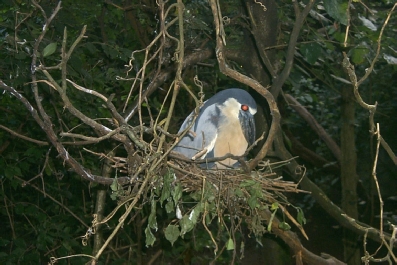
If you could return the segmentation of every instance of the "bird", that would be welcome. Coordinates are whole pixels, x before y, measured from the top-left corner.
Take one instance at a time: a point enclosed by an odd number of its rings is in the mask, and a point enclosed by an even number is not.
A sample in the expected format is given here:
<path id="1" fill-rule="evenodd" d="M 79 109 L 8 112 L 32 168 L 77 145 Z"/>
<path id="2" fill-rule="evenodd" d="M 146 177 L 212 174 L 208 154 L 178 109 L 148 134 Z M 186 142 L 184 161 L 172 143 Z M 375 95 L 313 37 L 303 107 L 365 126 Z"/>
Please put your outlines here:
<path id="1" fill-rule="evenodd" d="M 257 111 L 257 106 L 255 101 L 251 95 L 245 90 L 237 88 L 230 88 L 219 92 L 204 102 L 199 111 L 196 119 L 189 130 L 175 146 L 172 150 L 182 154 L 191 160 L 222 157 L 229 153 L 235 156 L 243 156 L 249 146 L 255 142 L 255 125 L 254 116 Z M 202 164 L 199 166 L 210 169 L 215 168 L 220 169 L 240 167 L 240 163 L 232 158 L 228 158 L 218 162 L 210 162 Z M 189 127 L 193 121 L 195 115 L 194 110 L 184 121 L 177 134 L 179 134 Z"/>

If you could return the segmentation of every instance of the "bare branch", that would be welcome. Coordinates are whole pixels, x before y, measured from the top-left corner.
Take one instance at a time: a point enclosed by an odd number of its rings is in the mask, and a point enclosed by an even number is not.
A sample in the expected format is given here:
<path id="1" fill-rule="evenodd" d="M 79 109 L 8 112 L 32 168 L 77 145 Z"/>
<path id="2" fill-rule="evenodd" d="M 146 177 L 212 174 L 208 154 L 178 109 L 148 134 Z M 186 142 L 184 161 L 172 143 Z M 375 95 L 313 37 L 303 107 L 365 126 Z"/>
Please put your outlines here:
<path id="1" fill-rule="evenodd" d="M 295 5 L 297 5 L 297 1 L 293 1 L 295 9 L 296 17 L 296 21 L 295 21 L 293 29 L 291 33 L 289 42 L 285 61 L 285 65 L 282 71 L 273 82 L 271 89 L 271 92 L 274 97 L 277 98 L 281 90 L 284 83 L 288 78 L 293 65 L 295 51 L 299 34 L 299 33 L 306 18 L 313 6 L 315 2 L 314 0 L 310 0 L 308 4 L 307 4 L 302 12 L 299 11 L 299 7 Z"/>
<path id="2" fill-rule="evenodd" d="M 336 159 L 340 162 L 341 156 L 341 151 L 339 146 L 325 130 L 309 112 L 294 98 L 290 95 L 289 94 L 285 94 L 284 96 L 289 105 L 306 121 L 309 125 L 319 136 L 325 143 L 331 151 Z"/>
<path id="3" fill-rule="evenodd" d="M 13 135 L 24 140 L 29 141 L 35 143 L 39 145 L 49 145 L 49 143 L 47 142 L 42 141 L 31 138 L 20 134 L 2 125 L 0 125 L 0 129 L 1 128 Z"/>
<path id="4" fill-rule="evenodd" d="M 266 141 L 257 155 L 249 164 L 249 169 L 253 169 L 266 155 L 270 148 L 276 133 L 279 128 L 280 116 L 277 105 L 274 98 L 270 92 L 266 89 L 258 82 L 228 67 L 226 63 L 223 40 L 221 34 L 223 31 L 222 17 L 219 15 L 220 11 L 219 2 L 216 0 L 211 0 L 210 3 L 212 11 L 214 18 L 214 22 L 216 30 L 216 54 L 221 72 L 230 77 L 251 87 L 260 94 L 266 99 L 269 105 L 272 118 L 272 123 L 269 132 L 269 134 Z"/>

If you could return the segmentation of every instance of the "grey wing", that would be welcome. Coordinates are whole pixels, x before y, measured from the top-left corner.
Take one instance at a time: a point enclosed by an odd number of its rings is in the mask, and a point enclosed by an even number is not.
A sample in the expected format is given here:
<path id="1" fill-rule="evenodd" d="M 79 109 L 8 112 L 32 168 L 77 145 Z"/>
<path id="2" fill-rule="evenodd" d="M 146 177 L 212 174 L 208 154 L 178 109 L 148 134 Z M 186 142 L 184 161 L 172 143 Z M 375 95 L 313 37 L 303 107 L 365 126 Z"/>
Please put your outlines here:
<path id="1" fill-rule="evenodd" d="M 178 152 L 184 155 L 190 159 L 199 151 L 199 140 L 194 137 L 195 133 L 194 134 L 194 129 L 195 125 L 193 125 L 190 129 L 190 131 L 186 133 L 184 137 L 180 140 L 173 150 L 174 151 Z M 182 125 L 178 132 L 178 134 L 185 130 L 191 123 L 193 119 L 194 112 L 192 112 L 185 120 Z M 197 123 L 197 118 L 196 121 Z"/>
<path id="2" fill-rule="evenodd" d="M 217 129 L 214 123 L 217 121 L 216 112 L 216 105 L 210 105 L 203 109 L 201 109 L 199 115 L 196 120 L 195 123 L 175 147 L 173 150 L 182 154 L 191 159 L 195 154 L 204 149 L 207 149 L 207 153 L 200 158 L 203 158 L 213 149 L 217 134 Z M 185 119 L 178 133 L 182 132 L 184 130 L 189 126 L 193 119 L 194 111 Z"/>

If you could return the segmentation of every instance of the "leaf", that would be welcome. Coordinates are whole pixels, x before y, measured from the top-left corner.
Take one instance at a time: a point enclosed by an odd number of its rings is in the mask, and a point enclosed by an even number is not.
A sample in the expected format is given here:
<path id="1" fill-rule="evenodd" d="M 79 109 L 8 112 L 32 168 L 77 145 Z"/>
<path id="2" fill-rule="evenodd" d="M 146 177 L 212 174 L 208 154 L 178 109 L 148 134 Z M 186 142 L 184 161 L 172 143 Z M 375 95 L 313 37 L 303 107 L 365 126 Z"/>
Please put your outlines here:
<path id="1" fill-rule="evenodd" d="M 307 62 L 311 64 L 314 64 L 322 54 L 322 48 L 318 43 L 314 42 L 312 43 L 305 43 L 300 45 L 300 51 L 302 55 Z"/>
<path id="2" fill-rule="evenodd" d="M 271 206 L 271 210 L 273 211 L 278 209 L 279 207 L 278 202 L 274 202 Z"/>
<path id="3" fill-rule="evenodd" d="M 298 220 L 299 224 L 303 225 L 306 224 L 306 217 L 305 219 L 304 214 L 301 208 L 297 208 L 297 222 Z"/>
<path id="4" fill-rule="evenodd" d="M 256 195 L 252 195 L 248 200 L 248 205 L 249 205 L 251 209 L 255 209 L 257 205 L 257 197 Z"/>
<path id="5" fill-rule="evenodd" d="M 236 188 L 235 191 L 235 195 L 240 198 L 243 198 L 244 196 L 244 195 L 241 189 L 240 188 Z"/>
<path id="6" fill-rule="evenodd" d="M 179 201 L 179 200 L 182 196 L 182 187 L 180 183 L 178 182 L 174 187 L 171 192 L 171 194 L 173 198 L 175 205 L 177 205 Z"/>
<path id="7" fill-rule="evenodd" d="M 160 199 L 160 203 L 163 204 L 164 201 L 169 199 L 169 198 L 171 194 L 171 182 L 172 184 L 174 174 L 173 173 L 170 169 L 164 176 L 163 179 L 163 184 L 162 191 Z"/>
<path id="8" fill-rule="evenodd" d="M 270 233 L 271 231 L 272 222 L 274 218 L 278 208 L 278 203 L 273 203 L 271 207 L 271 209 L 274 209 L 274 211 L 273 211 L 270 219 L 268 223 L 267 229 Z"/>
<path id="9" fill-rule="evenodd" d="M 252 186 L 258 183 L 254 180 L 245 180 L 238 186 L 243 187 L 247 187 Z"/>
<path id="10" fill-rule="evenodd" d="M 194 224 L 189 218 L 186 214 L 180 221 L 179 223 L 181 227 L 181 231 L 180 234 L 183 238 L 183 235 L 192 230 L 194 226 Z"/>
<path id="11" fill-rule="evenodd" d="M 165 236 L 168 241 L 173 245 L 174 243 L 178 238 L 180 234 L 180 230 L 179 230 L 178 226 L 174 225 L 168 225 L 168 226 L 165 230 Z"/>
<path id="12" fill-rule="evenodd" d="M 347 8 L 348 3 L 343 3 L 339 0 L 326 0 L 328 1 L 323 1 L 324 7 L 327 13 L 334 19 L 344 25 L 347 25 Z"/>
<path id="13" fill-rule="evenodd" d="M 57 43 L 51 43 L 47 45 L 44 49 L 42 55 L 43 53 L 43 57 L 46 57 L 51 55 L 55 52 L 57 47 Z"/>
<path id="14" fill-rule="evenodd" d="M 366 60 L 366 55 L 369 53 L 368 48 L 361 46 L 359 46 L 352 49 L 351 54 L 351 58 L 353 63 L 356 65 L 364 63 Z"/>
<path id="15" fill-rule="evenodd" d="M 153 199 L 155 198 L 151 198 L 151 212 L 148 218 L 148 227 L 149 227 L 156 230 L 156 232 L 158 228 L 156 218 L 156 200 Z"/>
<path id="16" fill-rule="evenodd" d="M 165 205 L 166 212 L 169 213 L 173 212 L 174 210 L 174 204 L 172 200 L 169 200 Z"/>
<path id="17" fill-rule="evenodd" d="M 287 231 L 291 229 L 290 225 L 289 224 L 285 222 L 281 222 L 279 225 L 279 228 L 285 231 Z"/>
<path id="18" fill-rule="evenodd" d="M 232 239 L 230 238 L 229 238 L 226 245 L 227 250 L 234 250 L 235 246 L 234 248 L 234 243 Z"/>
<path id="19" fill-rule="evenodd" d="M 154 246 L 153 245 L 156 240 L 156 239 L 151 231 L 151 230 L 148 225 L 145 230 L 146 239 L 145 241 L 146 247 L 150 246 Z"/>
<path id="20" fill-rule="evenodd" d="M 201 203 L 198 203 L 194 209 L 193 209 L 189 215 L 189 219 L 191 220 L 194 225 L 196 224 L 201 213 L 203 209 L 203 208 Z"/>

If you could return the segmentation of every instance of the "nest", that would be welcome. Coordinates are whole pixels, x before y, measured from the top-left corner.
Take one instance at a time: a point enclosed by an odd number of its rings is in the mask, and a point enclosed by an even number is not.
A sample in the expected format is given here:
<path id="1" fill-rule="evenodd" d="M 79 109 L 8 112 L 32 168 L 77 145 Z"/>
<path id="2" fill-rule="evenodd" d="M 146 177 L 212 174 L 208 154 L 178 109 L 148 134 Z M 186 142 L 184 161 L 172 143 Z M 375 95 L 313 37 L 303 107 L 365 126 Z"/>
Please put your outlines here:
<path id="1" fill-rule="evenodd" d="M 306 222 L 301 209 L 290 204 L 285 193 L 303 193 L 307 192 L 298 188 L 299 183 L 284 180 L 279 174 L 280 168 L 288 164 L 291 160 L 272 163 L 263 160 L 258 166 L 259 170 L 247 174 L 240 169 L 214 170 L 202 169 L 194 163 L 172 158 L 157 169 L 146 188 L 143 203 L 148 202 L 152 204 L 151 216 L 155 214 L 154 200 L 164 206 L 168 213 L 175 212 L 178 222 L 178 227 L 181 227 L 180 236 L 188 232 L 198 223 L 204 224 L 215 245 L 217 245 L 210 231 L 206 226 L 216 219 L 227 227 L 234 227 L 234 232 L 244 222 L 252 233 L 258 237 L 271 230 L 272 221 L 276 214 L 283 216 L 282 229 L 288 230 L 292 227 L 287 223 L 292 223 L 307 238 L 306 234 L 302 226 Z M 113 195 L 119 198 L 120 202 L 127 201 L 134 197 L 139 186 L 144 185 L 146 176 L 142 176 L 134 181 L 132 190 L 130 185 L 113 189 Z M 113 157 L 111 159 L 115 168 L 121 172 L 128 172 L 127 158 Z M 296 210 L 297 215 L 289 213 L 287 207 Z M 306 171 L 302 167 L 300 174 L 303 178 Z M 187 196 L 182 197 L 182 193 Z M 187 199 L 189 203 L 185 203 Z"/>
<path id="2" fill-rule="evenodd" d="M 267 216 L 263 211 L 272 211 L 272 216 L 281 211 L 303 234 L 307 238 L 306 234 L 302 227 L 304 220 L 303 214 L 300 208 L 296 207 L 298 214 L 297 220 L 289 212 L 286 207 L 291 205 L 284 193 L 308 193 L 298 188 L 299 183 L 290 181 L 286 181 L 274 169 L 284 166 L 291 160 L 273 163 L 268 161 L 264 161 L 259 164 L 260 170 L 254 171 L 249 174 L 237 169 L 219 170 L 208 170 L 202 169 L 195 164 L 183 162 L 179 160 L 173 160 L 167 163 L 176 173 L 175 175 L 183 187 L 183 191 L 192 194 L 196 194 L 195 198 L 201 201 L 206 200 L 213 201 L 216 206 L 216 214 L 218 218 L 227 216 L 240 219 L 247 223 L 250 230 L 257 236 L 263 234 L 270 228 L 263 223 L 269 223 Z M 287 229 L 291 228 L 287 223 L 283 222 Z M 304 177 L 304 169 L 301 176 Z"/>

